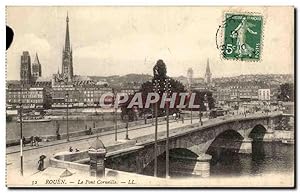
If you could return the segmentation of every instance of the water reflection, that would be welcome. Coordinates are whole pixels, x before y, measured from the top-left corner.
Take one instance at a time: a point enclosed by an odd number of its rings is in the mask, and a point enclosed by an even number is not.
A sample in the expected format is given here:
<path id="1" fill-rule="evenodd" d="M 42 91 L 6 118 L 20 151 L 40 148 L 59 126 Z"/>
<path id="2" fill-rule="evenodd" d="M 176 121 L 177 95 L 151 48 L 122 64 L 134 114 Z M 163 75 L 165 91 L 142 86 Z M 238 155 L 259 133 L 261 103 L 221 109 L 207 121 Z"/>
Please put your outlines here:
<path id="1" fill-rule="evenodd" d="M 247 155 L 247 154 L 228 153 L 224 152 L 221 154 L 222 159 L 214 160 L 216 159 L 213 155 L 213 159 L 211 163 L 211 176 L 224 176 L 259 175 L 269 173 L 284 173 L 289 172 L 290 174 L 293 170 L 293 159 L 294 161 L 293 152 L 294 152 L 293 145 L 289 145 L 283 144 L 279 142 L 269 142 L 255 141 L 252 145 L 252 154 Z"/>
<path id="2" fill-rule="evenodd" d="M 212 152 L 212 158 L 210 166 L 210 176 L 214 177 L 223 176 L 244 176 L 259 175 L 271 173 L 292 173 L 294 164 L 293 165 L 294 157 L 294 146 L 292 145 L 283 144 L 280 142 L 270 142 L 255 141 L 253 144 L 252 154 L 241 154 L 231 151 L 224 149 L 217 151 Z M 170 168 L 170 173 L 171 177 L 175 177 L 192 176 L 192 174 L 188 174 L 184 168 L 181 173 L 175 172 L 177 173 L 171 172 L 180 170 L 181 166 L 175 163 L 178 160 L 170 159 L 170 165 L 177 168 Z M 165 154 L 158 158 L 158 177 L 165 177 Z M 143 174 L 148 175 L 153 175 L 153 163 L 150 163 L 143 172 Z"/>

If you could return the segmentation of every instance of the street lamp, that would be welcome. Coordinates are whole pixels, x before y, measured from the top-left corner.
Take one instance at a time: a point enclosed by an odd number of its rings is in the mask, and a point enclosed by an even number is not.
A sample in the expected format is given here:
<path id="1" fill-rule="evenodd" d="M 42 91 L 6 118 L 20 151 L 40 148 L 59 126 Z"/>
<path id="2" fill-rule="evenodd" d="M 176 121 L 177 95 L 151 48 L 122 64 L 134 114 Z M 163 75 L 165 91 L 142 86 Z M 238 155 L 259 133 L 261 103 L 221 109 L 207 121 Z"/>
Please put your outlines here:
<path id="1" fill-rule="evenodd" d="M 166 136 L 167 134 L 166 139 L 166 178 L 169 178 L 169 105 L 167 102 L 166 107 Z M 168 77 L 165 81 L 165 87 L 164 89 L 167 94 L 167 98 L 171 92 L 171 87 L 170 80 Z"/>
<path id="2" fill-rule="evenodd" d="M 190 114 L 191 120 L 190 118 L 191 125 L 193 120 L 191 119 L 193 119 L 192 116 L 193 116 L 192 112 L 192 108 L 190 108 Z M 189 92 L 189 101 L 192 94 L 191 89 Z"/>
<path id="3" fill-rule="evenodd" d="M 65 100 L 67 104 L 67 114 L 66 119 L 67 117 L 67 124 L 66 122 L 67 126 L 67 140 L 69 143 L 69 132 L 68 117 L 68 112 L 69 104 L 68 106 L 69 100 L 69 94 L 68 91 L 65 95 Z"/>
<path id="4" fill-rule="evenodd" d="M 201 104 L 201 100 L 200 99 L 199 112 L 199 120 L 201 127 L 203 125 L 202 118 Z"/>
<path id="5" fill-rule="evenodd" d="M 23 129 L 22 114 L 22 102 L 20 102 L 19 107 L 19 111 L 20 127 L 20 161 L 21 165 L 20 170 L 21 175 L 23 176 Z"/>
<path id="6" fill-rule="evenodd" d="M 154 153 L 154 177 L 157 177 L 157 138 L 158 122 L 158 102 L 156 102 L 155 105 L 155 136 Z M 159 90 L 158 90 L 160 86 L 159 85 L 160 80 L 156 80 L 155 78 L 153 85 L 154 86 L 153 90 L 155 93 L 159 93 Z"/>
<path id="7" fill-rule="evenodd" d="M 240 99 L 240 92 L 238 87 L 237 92 L 237 116 L 239 113 Z"/>
<path id="8" fill-rule="evenodd" d="M 114 117 L 114 121 L 115 135 L 115 141 L 117 141 L 117 108 L 119 107 L 115 107 L 116 101 L 116 93 L 114 89 L 112 89 L 113 95 L 113 103 Z"/>
<path id="9" fill-rule="evenodd" d="M 128 123 L 129 119 L 129 115 L 127 115 L 129 114 L 125 115 L 126 119 L 126 134 L 125 139 L 128 140 L 129 140 L 128 131 L 129 124 Z"/>

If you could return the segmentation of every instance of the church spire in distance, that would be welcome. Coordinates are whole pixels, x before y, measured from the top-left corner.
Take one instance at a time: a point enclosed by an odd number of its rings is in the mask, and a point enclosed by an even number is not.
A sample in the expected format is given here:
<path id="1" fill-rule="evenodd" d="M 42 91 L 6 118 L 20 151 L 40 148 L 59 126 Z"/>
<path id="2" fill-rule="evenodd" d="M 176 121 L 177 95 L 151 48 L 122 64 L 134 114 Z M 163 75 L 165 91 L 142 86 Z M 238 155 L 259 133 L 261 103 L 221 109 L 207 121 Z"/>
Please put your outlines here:
<path id="1" fill-rule="evenodd" d="M 70 51 L 70 43 L 69 28 L 69 20 L 68 13 L 67 11 L 66 24 L 66 29 L 65 44 L 65 51 Z"/>
<path id="2" fill-rule="evenodd" d="M 73 63 L 71 46 L 69 30 L 69 17 L 67 12 L 66 21 L 66 29 L 65 44 L 63 49 L 62 60 L 62 76 L 66 82 L 71 82 L 73 79 Z"/>
<path id="3" fill-rule="evenodd" d="M 209 59 L 207 59 L 206 71 L 205 75 L 205 79 L 204 80 L 206 84 L 210 85 L 212 81 L 212 74 L 210 70 L 209 61 Z"/>
<path id="4" fill-rule="evenodd" d="M 209 57 L 207 60 L 206 73 L 207 74 L 211 74 L 209 63 Z"/>

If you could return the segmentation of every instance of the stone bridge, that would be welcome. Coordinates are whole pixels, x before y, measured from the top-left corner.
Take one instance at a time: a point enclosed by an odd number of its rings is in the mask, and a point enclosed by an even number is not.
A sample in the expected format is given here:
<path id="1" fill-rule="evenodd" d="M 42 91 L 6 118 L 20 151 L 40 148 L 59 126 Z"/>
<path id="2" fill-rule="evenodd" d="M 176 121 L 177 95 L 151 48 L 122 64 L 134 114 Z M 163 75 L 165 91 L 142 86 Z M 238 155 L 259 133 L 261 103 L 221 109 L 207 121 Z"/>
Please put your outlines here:
<path id="1" fill-rule="evenodd" d="M 198 123 L 191 124 L 191 125 L 170 130 L 169 145 L 170 155 L 170 159 L 177 160 L 172 163 L 181 168 L 181 172 L 186 171 L 193 174 L 203 176 L 209 176 L 209 166 L 211 157 L 217 152 L 213 149 L 224 148 L 229 149 L 235 152 L 248 154 L 252 152 L 252 141 L 270 141 L 274 140 L 274 131 L 277 129 L 283 128 L 283 121 L 286 117 L 286 115 L 276 113 L 278 114 L 260 114 L 243 116 L 225 117 L 210 120 L 202 126 Z M 135 151 L 128 151 L 128 153 L 116 154 L 107 158 L 106 163 L 107 167 L 114 169 L 131 172 L 140 173 L 151 163 L 153 164 L 154 156 L 154 135 L 150 135 L 148 136 L 144 136 L 143 139 L 137 139 L 136 147 Z M 157 151 L 157 157 L 165 156 L 166 144 L 166 132 L 162 132 L 158 134 Z"/>

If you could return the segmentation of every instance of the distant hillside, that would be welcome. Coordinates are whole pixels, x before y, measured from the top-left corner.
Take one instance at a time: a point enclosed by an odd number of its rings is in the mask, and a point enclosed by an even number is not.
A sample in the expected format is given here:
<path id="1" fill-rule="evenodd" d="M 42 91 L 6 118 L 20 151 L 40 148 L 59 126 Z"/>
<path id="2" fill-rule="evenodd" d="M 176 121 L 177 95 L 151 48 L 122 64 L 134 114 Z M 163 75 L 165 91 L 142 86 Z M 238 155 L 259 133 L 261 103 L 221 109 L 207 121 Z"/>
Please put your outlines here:
<path id="1" fill-rule="evenodd" d="M 128 75 L 120 76 L 117 75 L 113 76 L 106 76 L 108 77 L 100 76 L 90 76 L 91 79 L 97 81 L 106 81 L 110 86 L 115 87 L 139 87 L 143 83 L 152 79 L 152 76 L 148 74 L 126 74 Z"/>

